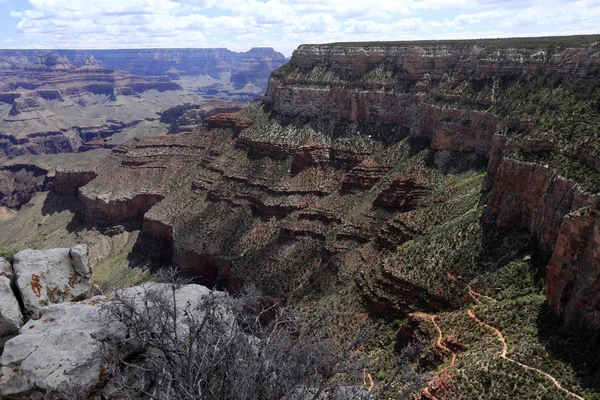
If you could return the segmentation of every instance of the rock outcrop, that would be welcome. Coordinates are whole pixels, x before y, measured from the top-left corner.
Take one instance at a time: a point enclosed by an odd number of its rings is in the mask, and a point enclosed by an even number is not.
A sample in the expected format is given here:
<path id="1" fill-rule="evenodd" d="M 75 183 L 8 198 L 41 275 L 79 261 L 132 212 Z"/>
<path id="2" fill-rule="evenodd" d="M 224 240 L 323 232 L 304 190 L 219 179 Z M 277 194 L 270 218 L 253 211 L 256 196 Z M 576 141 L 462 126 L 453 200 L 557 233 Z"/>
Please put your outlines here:
<path id="1" fill-rule="evenodd" d="M 87 93 L 113 95 L 116 90 L 120 95 L 141 93 L 147 90 L 155 89 L 159 91 L 170 90 L 182 90 L 180 86 L 169 79 L 159 80 L 135 76 L 128 73 L 88 63 L 79 67 L 71 63 L 65 56 L 55 53 L 51 53 L 40 57 L 31 65 L 25 65 L 20 69 L 13 69 L 5 71 L 7 82 L 16 88 L 20 88 L 18 92 L 19 96 L 13 99 L 13 108 L 10 115 L 15 116 L 23 112 L 42 109 L 41 105 L 34 98 L 38 96 L 48 100 L 61 99 L 66 96 L 81 95 Z"/>
<path id="2" fill-rule="evenodd" d="M 446 172 L 460 172 L 473 167 L 489 165 L 483 187 L 487 204 L 485 221 L 502 229 L 525 229 L 535 238 L 541 257 L 552 257 L 548 272 L 548 299 L 558 313 L 597 330 L 598 323 L 593 311 L 600 302 L 588 293 L 594 285 L 573 276 L 580 256 L 575 243 L 592 250 L 594 242 L 589 239 L 592 219 L 582 220 L 568 216 L 582 209 L 598 210 L 599 196 L 588 188 L 593 176 L 600 180 L 596 167 L 600 158 L 592 130 L 575 144 L 569 133 L 564 134 L 541 132 L 535 115 L 523 118 L 523 113 L 505 106 L 515 99 L 506 94 L 494 94 L 492 82 L 504 79 L 506 87 L 538 79 L 560 80 L 565 88 L 596 81 L 600 57 L 599 46 L 591 37 L 589 43 L 577 39 L 568 46 L 547 49 L 542 42 L 532 47 L 519 47 L 519 40 L 508 46 L 495 46 L 494 42 L 409 45 L 389 43 L 366 45 L 333 44 L 299 46 L 288 64 L 271 74 L 265 101 L 280 121 L 291 121 L 298 126 L 308 119 L 324 133 L 338 136 L 339 129 L 323 127 L 335 123 L 370 133 L 366 126 L 377 126 L 380 134 L 387 131 L 388 139 L 408 137 L 416 149 L 431 148 L 430 164 Z M 396 179 L 387 190 L 379 192 L 374 204 L 405 211 L 418 205 L 431 189 L 426 186 L 404 188 L 405 183 Z M 301 171 L 301 165 L 318 166 L 314 150 L 312 156 L 305 155 L 294 161 L 293 167 Z M 399 237 L 410 237 L 411 227 L 387 225 Z M 381 244 L 387 246 L 397 241 L 386 238 L 387 230 L 381 230 Z M 358 166 L 355 173 L 369 174 Z M 582 225 L 580 233 L 572 227 L 576 224 Z M 473 91 L 467 96 L 461 86 Z M 346 180 L 355 180 L 352 173 Z"/>
<path id="3" fill-rule="evenodd" d="M 96 171 L 82 170 L 70 170 L 66 171 L 62 170 L 57 170 L 54 177 L 52 189 L 55 194 L 59 196 L 77 196 L 79 188 L 85 185 L 97 177 Z"/>
<path id="4" fill-rule="evenodd" d="M 12 289 L 12 279 L 6 276 L 0 276 L 0 343 L 3 343 L 6 339 L 8 337 L 14 336 L 23 324 L 23 316 L 17 299 Z"/>
<path id="5" fill-rule="evenodd" d="M 140 344 L 135 337 L 128 338 L 127 330 L 107 310 L 113 305 L 110 297 L 98 296 L 88 300 L 66 304 L 52 304 L 39 309 L 39 319 L 30 320 L 20 329 L 17 335 L 6 343 L 1 359 L 0 394 L 3 398 L 22 398 L 35 392 L 43 391 L 66 391 L 74 389 L 83 394 L 98 393 L 105 386 L 106 361 L 100 344 L 104 340 L 118 340 L 129 339 L 129 351 L 133 353 L 140 350 Z M 174 292 L 182 335 L 187 331 L 184 329 L 188 314 L 192 312 L 195 319 L 201 321 L 205 312 L 203 306 L 211 294 L 215 300 L 219 300 L 220 294 L 198 285 L 184 285 Z M 148 296 L 154 296 L 168 303 L 173 301 L 170 285 L 150 283 L 120 290 L 115 296 L 133 306 L 140 313 L 152 312 L 156 303 L 147 303 L 143 300 Z M 222 307 L 223 319 L 227 324 L 234 321 L 227 316 L 227 309 Z M 2 284 L 3 276 L 0 280 L 0 289 Z"/>
<path id="6" fill-rule="evenodd" d="M 555 246 L 568 216 L 587 208 L 597 210 L 599 197 L 592 192 L 600 145 L 589 127 L 578 125 L 577 136 L 550 132 L 543 119 L 537 120 L 514 104 L 535 84 L 554 91 L 556 79 L 578 99 L 580 86 L 597 79 L 600 49 L 593 40 L 571 41 L 573 47 L 555 46 L 543 38 L 537 45 L 517 39 L 505 42 L 487 41 L 456 43 L 356 45 L 341 44 L 301 46 L 288 63 L 272 73 L 264 100 L 240 112 L 214 115 L 205 119 L 199 131 L 166 137 L 140 139 L 115 147 L 111 155 L 95 169 L 96 177 L 77 190 L 85 223 L 105 227 L 133 220 L 142 229 L 132 259 L 156 266 L 174 263 L 206 285 L 230 285 L 242 279 L 260 283 L 270 296 L 291 296 L 309 277 L 341 270 L 354 278 L 371 308 L 402 314 L 416 311 L 435 311 L 457 303 L 463 279 L 474 279 L 476 267 L 463 271 L 439 271 L 448 244 L 483 246 L 480 204 L 485 206 L 485 229 L 527 231 L 534 239 L 541 260 L 557 251 L 571 255 L 574 244 Z M 440 254 L 435 253 L 426 278 L 405 266 L 428 250 L 430 224 L 438 230 Z M 560 313 L 576 300 L 578 293 L 552 282 L 548 300 Z M 456 186 L 445 173 L 460 174 L 472 168 L 481 171 L 488 165 L 482 193 L 468 188 L 484 176 L 477 173 Z M 488 263 L 459 253 L 461 267 L 469 263 L 488 269 Z M 480 242 L 473 244 L 447 231 L 460 228 Z M 555 277 L 569 275 L 570 265 L 549 269 Z M 389 251 L 405 258 L 388 264 L 381 254 Z M 587 297 L 593 310 L 595 297 Z M 591 317 L 576 319 L 587 324 Z M 587 243 L 581 235 L 576 243 Z"/>
<path id="7" fill-rule="evenodd" d="M 560 228 L 552 256 L 547 268 L 546 291 L 546 296 L 550 304 L 558 315 L 564 317 L 567 324 L 575 324 L 580 323 L 592 329 L 600 329 L 600 313 L 597 308 L 600 303 L 600 296 L 599 292 L 600 282 L 598 271 L 600 271 L 600 220 L 597 210 L 585 208 L 566 216 Z"/>
<path id="8" fill-rule="evenodd" d="M 239 133 L 253 124 L 253 122 L 250 118 L 243 117 L 236 113 L 221 113 L 208 117 L 204 123 L 208 129 L 233 129 L 234 133 L 238 134 Z"/>
<path id="9" fill-rule="evenodd" d="M 34 319 L 38 319 L 42 308 L 48 305 L 85 299 L 91 295 L 93 282 L 90 269 L 87 263 L 87 248 L 84 244 L 73 248 L 42 250 L 24 250 L 14 255 L 14 265 L 15 283 L 23 302 L 25 316 Z"/>
<path id="10" fill-rule="evenodd" d="M 14 277 L 14 273 L 12 265 L 6 258 L 2 257 L 0 257 L 0 276 L 4 276 L 8 278 L 12 281 Z"/>
<path id="11" fill-rule="evenodd" d="M 0 160 L 30 154 L 51 154 L 69 152 L 83 152 L 102 148 L 110 149 L 130 138 L 142 134 L 166 132 L 166 128 L 158 122 L 161 110 L 186 103 L 201 103 L 171 126 L 172 133 L 191 131 L 200 125 L 204 119 L 214 114 L 239 111 L 248 101 L 253 100 L 265 92 L 270 71 L 286 62 L 286 58 L 270 49 L 257 49 L 241 54 L 231 52 L 225 49 L 183 49 L 175 51 L 166 49 L 159 51 L 102 51 L 98 52 L 60 51 L 49 53 L 42 51 L 0 51 L 0 103 L 11 104 L 10 108 L 0 114 L 4 127 L 0 135 Z M 182 75 L 210 77 L 197 82 L 218 82 L 210 85 L 217 87 L 190 87 L 189 82 L 175 83 L 170 76 L 180 79 Z M 202 102 L 212 99 L 236 100 L 241 102 L 230 104 L 219 100 L 206 104 Z M 180 67 L 176 74 L 166 74 L 174 67 Z M 124 138 L 113 137 L 125 131 Z M 142 129 L 130 129 L 142 124 Z M 136 75 L 140 71 L 144 76 Z"/>
<path id="12" fill-rule="evenodd" d="M 50 179 L 47 178 L 48 170 L 31 165 L 23 165 L 17 164 L 8 166 L 0 167 L 0 205 L 8 208 L 17 210 L 27 203 L 36 193 L 48 188 Z"/>
<path id="13" fill-rule="evenodd" d="M 28 321 L 20 330 L 18 335 L 6 343 L 1 359 L 0 394 L 5 398 L 19 398 L 37 391 L 52 390 L 67 390 L 74 388 L 86 392 L 99 384 L 103 374 L 103 360 L 98 341 L 108 336 L 110 327 L 102 323 L 99 305 L 105 302 L 107 298 L 94 298 L 86 302 L 49 305 L 39 310 L 39 319 Z"/>
<path id="14" fill-rule="evenodd" d="M 374 204 L 381 207 L 393 209 L 401 211 L 409 211 L 417 207 L 422 200 L 426 197 L 431 188 L 424 184 L 413 179 L 405 179 L 397 176 L 388 188 L 381 192 L 374 202 Z"/>
<path id="15" fill-rule="evenodd" d="M 231 85 L 244 86 L 250 84 L 259 88 L 259 92 L 264 92 L 270 72 L 287 61 L 283 55 L 270 48 L 254 48 L 246 52 L 238 53 L 223 48 L 219 49 L 147 49 L 125 50 L 57 50 L 49 55 L 43 50 L 0 50 L 0 67 L 5 66 L 12 69 L 28 66 L 35 71 L 61 71 L 74 69 L 70 62 L 81 68 L 106 69 L 111 68 L 126 71 L 135 75 L 173 79 L 178 79 L 183 76 L 208 76 L 218 80 L 221 74 L 231 74 Z"/>
<path id="16" fill-rule="evenodd" d="M 168 109 L 161 114 L 161 122 L 170 124 L 169 133 L 174 133 L 191 132 L 200 128 L 203 122 L 208 118 L 218 114 L 228 114 L 240 112 L 249 103 L 235 102 L 229 102 L 213 100 L 203 104 L 185 104 Z"/>

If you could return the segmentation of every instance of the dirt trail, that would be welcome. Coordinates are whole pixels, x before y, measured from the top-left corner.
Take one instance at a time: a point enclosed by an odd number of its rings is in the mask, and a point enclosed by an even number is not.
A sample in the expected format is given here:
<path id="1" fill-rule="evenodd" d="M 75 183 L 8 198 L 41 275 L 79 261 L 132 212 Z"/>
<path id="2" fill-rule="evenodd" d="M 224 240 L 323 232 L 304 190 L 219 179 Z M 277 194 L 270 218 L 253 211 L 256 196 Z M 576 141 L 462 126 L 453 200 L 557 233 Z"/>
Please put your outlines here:
<path id="1" fill-rule="evenodd" d="M 366 386 L 367 386 L 367 377 L 369 381 L 369 387 L 367 392 L 370 393 L 373 389 L 375 386 L 375 384 L 371 374 L 366 371 L 366 368 L 363 372 L 363 385 Z"/>
<path id="2" fill-rule="evenodd" d="M 417 314 L 418 317 L 429 319 L 432 323 L 436 329 L 438 333 L 438 338 L 436 342 L 436 346 L 442 350 L 446 351 L 452 355 L 451 363 L 451 367 L 454 366 L 457 354 L 443 344 L 443 334 L 441 329 L 437 323 L 435 315 L 425 314 Z"/>
<path id="3" fill-rule="evenodd" d="M 472 285 L 468 285 L 468 291 L 469 295 L 473 298 L 476 303 L 480 305 L 481 301 L 479 298 L 481 298 L 485 299 L 494 303 L 496 303 L 496 300 L 488 296 L 486 296 L 474 291 L 471 286 Z"/>
<path id="4" fill-rule="evenodd" d="M 438 338 L 436 342 L 436 346 L 442 350 L 448 352 L 452 355 L 450 367 L 445 368 L 441 371 L 437 375 L 433 380 L 429 382 L 428 387 L 423 390 L 423 394 L 430 400 L 437 400 L 437 398 L 431 393 L 430 389 L 435 385 L 437 376 L 440 376 L 447 368 L 451 368 L 454 366 L 457 354 L 443 344 L 443 334 L 441 329 L 435 320 L 437 316 L 433 315 L 420 313 L 414 316 L 430 320 L 436 329 L 438 333 Z"/>
<path id="5" fill-rule="evenodd" d="M 525 369 L 536 372 L 544 376 L 548 379 L 559 389 L 565 393 L 579 400 L 585 400 L 584 398 L 562 387 L 558 380 L 551 375 L 539 369 L 526 365 L 507 356 L 508 350 L 505 337 L 500 330 L 486 323 L 475 315 L 473 309 L 468 309 L 467 314 L 478 323 L 493 331 L 502 345 L 502 349 L 500 353 L 500 357 Z M 452 357 L 450 368 L 454 366 L 457 354 L 443 344 L 443 333 L 436 321 L 436 315 L 419 313 L 414 316 L 426 319 L 432 322 L 438 333 L 438 338 L 436 342 L 436 346 L 445 351 L 451 353 Z M 495 303 L 496 300 L 488 296 L 483 295 L 475 291 L 468 284 L 468 293 L 474 300 L 477 304 L 481 304 L 482 299 Z M 435 385 L 435 377 L 422 392 L 424 396 L 431 400 L 438 400 L 432 393 L 430 389 Z M 436 375 L 440 375 L 448 368 L 446 368 Z"/>
<path id="6" fill-rule="evenodd" d="M 515 360 L 507 356 L 508 349 L 505 338 L 501 332 L 496 328 L 486 323 L 477 317 L 474 313 L 472 309 L 467 311 L 468 315 L 480 324 L 490 329 L 495 333 L 499 340 L 502 344 L 502 350 L 500 354 L 502 358 L 519 366 L 525 369 L 533 371 L 545 376 L 547 378 L 559 389 L 567 394 L 580 400 L 585 400 L 584 398 L 562 387 L 558 381 L 554 377 L 547 373 L 539 369 L 526 365 Z"/>

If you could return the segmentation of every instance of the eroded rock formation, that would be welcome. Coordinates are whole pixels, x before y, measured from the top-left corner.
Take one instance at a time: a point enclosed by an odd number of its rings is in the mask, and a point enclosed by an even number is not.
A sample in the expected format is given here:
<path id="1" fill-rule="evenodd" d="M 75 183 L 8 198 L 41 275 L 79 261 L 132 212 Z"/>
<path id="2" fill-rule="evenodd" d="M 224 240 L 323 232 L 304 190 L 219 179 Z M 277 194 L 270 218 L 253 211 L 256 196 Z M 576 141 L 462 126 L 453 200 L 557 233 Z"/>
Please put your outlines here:
<path id="1" fill-rule="evenodd" d="M 238 53 L 222 48 L 218 49 L 147 49 L 125 50 L 58 50 L 48 56 L 45 50 L 0 50 L 0 67 L 8 69 L 17 69 L 25 66 L 36 71 L 61 71 L 74 69 L 71 63 L 83 68 L 110 68 L 126 71 L 134 75 L 175 79 L 187 76 L 207 76 L 220 80 L 221 74 L 231 74 L 231 85 L 242 87 L 250 85 L 258 89 L 258 93 L 248 87 L 247 92 L 253 97 L 266 89 L 268 77 L 271 71 L 285 63 L 287 58 L 270 48 L 254 48 L 246 52 Z M 225 84 L 215 84 L 215 86 L 206 88 L 207 93 L 222 91 L 225 96 L 232 88 Z"/>
<path id="2" fill-rule="evenodd" d="M 600 60 L 598 44 L 583 44 L 575 48 L 498 47 L 468 44 L 358 46 L 336 45 L 300 46 L 289 63 L 272 74 L 264 101 L 239 113 L 209 116 L 201 130 L 179 136 L 143 139 L 118 146 L 96 171 L 97 177 L 78 190 L 86 223 L 107 226 L 127 220 L 144 219 L 135 254 L 156 265 L 173 262 L 208 285 L 230 285 L 240 279 L 258 282 L 269 294 L 284 296 L 302 288 L 306 281 L 326 269 L 351 271 L 371 308 L 403 314 L 416 310 L 435 311 L 457 302 L 457 294 L 431 282 L 382 257 L 382 253 L 424 236 L 430 227 L 418 224 L 441 223 L 439 240 L 459 247 L 465 238 L 443 236 L 446 223 L 464 224 L 465 235 L 482 235 L 477 201 L 467 202 L 468 208 L 460 208 L 461 197 L 447 200 L 470 183 L 442 188 L 436 172 L 423 166 L 455 174 L 488 165 L 481 204 L 486 205 L 485 224 L 492 229 L 526 230 L 534 238 L 541 257 L 553 257 L 548 272 L 548 300 L 558 313 L 569 314 L 570 306 L 582 311 L 573 320 L 595 328 L 596 297 L 585 295 L 590 288 L 583 278 L 572 276 L 579 259 L 594 260 L 593 219 L 578 220 L 574 213 L 598 209 L 598 197 L 589 189 L 598 159 L 593 134 L 585 139 L 594 143 L 581 150 L 557 133 L 554 137 L 512 107 L 507 86 L 560 78 L 566 88 L 595 79 Z M 440 279 L 453 283 L 474 278 L 477 271 L 463 271 L 464 277 L 447 270 Z M 564 157 L 585 167 L 584 179 L 560 165 Z M 418 210 L 424 207 L 435 207 L 435 222 Z"/>

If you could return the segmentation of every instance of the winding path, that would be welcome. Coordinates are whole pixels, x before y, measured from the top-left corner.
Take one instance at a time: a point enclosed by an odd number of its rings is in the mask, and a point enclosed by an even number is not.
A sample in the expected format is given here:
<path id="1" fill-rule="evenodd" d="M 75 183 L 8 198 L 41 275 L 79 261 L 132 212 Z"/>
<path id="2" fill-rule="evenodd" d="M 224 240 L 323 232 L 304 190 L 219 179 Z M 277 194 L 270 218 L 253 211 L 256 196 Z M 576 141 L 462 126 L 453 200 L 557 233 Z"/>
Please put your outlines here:
<path id="1" fill-rule="evenodd" d="M 580 400 L 585 400 L 584 398 L 566 389 L 551 375 L 539 369 L 526 365 L 507 356 L 508 348 L 506 340 L 501 331 L 485 322 L 477 317 L 472 309 L 468 309 L 467 314 L 479 324 L 493 331 L 502 345 L 502 349 L 500 353 L 500 357 L 525 369 L 539 373 L 548 379 L 560 390 L 568 395 Z M 443 333 L 436 321 L 436 316 L 429 314 L 419 313 L 414 316 L 430 320 L 438 332 L 438 338 L 436 342 L 437 347 L 452 354 L 452 358 L 450 367 L 454 366 L 457 354 L 443 344 Z M 481 298 L 494 303 L 497 301 L 489 296 L 483 295 L 475 291 L 468 284 L 468 293 L 474 300 L 477 304 L 481 304 Z M 430 389 L 433 385 L 435 377 L 423 391 L 424 396 L 432 400 L 438 400 L 431 392 Z M 438 376 L 442 373 L 440 372 Z"/>
<path id="2" fill-rule="evenodd" d="M 448 352 L 452 355 L 450 368 L 454 366 L 457 354 L 443 344 L 443 334 L 441 329 L 437 323 L 435 315 L 419 313 L 414 316 L 430 320 L 436 329 L 438 333 L 438 338 L 436 342 L 436 346 L 441 349 Z M 430 389 L 433 385 L 436 378 L 434 378 L 423 391 L 424 395 L 431 400 L 438 400 L 433 394 L 431 394 Z M 442 372 L 448 368 L 448 367 L 436 375 L 436 377 L 442 374 Z"/>
<path id="3" fill-rule="evenodd" d="M 441 329 L 437 323 L 435 315 L 427 314 L 417 314 L 418 317 L 429 319 L 432 323 L 436 329 L 438 333 L 438 338 L 436 342 L 436 346 L 442 350 L 446 351 L 452 355 L 451 363 L 451 367 L 453 367 L 457 356 L 457 354 L 443 344 L 443 334 Z"/>
<path id="4" fill-rule="evenodd" d="M 474 300 L 477 304 L 480 304 L 481 302 L 480 298 L 496 303 L 496 300 L 493 298 L 479 293 L 474 291 L 471 286 L 472 285 L 468 285 L 468 292 L 469 294 Z"/>
<path id="5" fill-rule="evenodd" d="M 468 315 L 480 324 L 494 331 L 499 340 L 502 344 L 502 350 L 500 354 L 500 357 L 521 367 L 527 370 L 534 371 L 544 376 L 550 380 L 556 387 L 567 394 L 580 400 L 585 400 L 584 398 L 566 389 L 560 385 L 556 378 L 545 372 L 539 369 L 526 365 L 507 356 L 508 348 L 506 341 L 502 333 L 496 328 L 486 323 L 477 317 L 474 313 L 472 309 L 467 311 Z"/>

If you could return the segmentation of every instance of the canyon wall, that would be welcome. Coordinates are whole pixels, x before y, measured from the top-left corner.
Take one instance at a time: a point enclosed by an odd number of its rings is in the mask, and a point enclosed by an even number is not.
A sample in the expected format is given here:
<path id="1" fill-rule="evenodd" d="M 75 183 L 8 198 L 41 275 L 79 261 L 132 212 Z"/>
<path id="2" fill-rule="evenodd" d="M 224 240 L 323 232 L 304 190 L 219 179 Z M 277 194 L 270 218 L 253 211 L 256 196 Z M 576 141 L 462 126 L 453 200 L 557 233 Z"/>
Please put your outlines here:
<path id="1" fill-rule="evenodd" d="M 600 64 L 600 46 L 590 42 L 563 48 L 547 46 L 543 40 L 535 46 L 457 43 L 453 44 L 302 45 L 287 64 L 272 73 L 264 101 L 236 114 L 210 116 L 200 131 L 171 138 L 145 139 L 117 147 L 98 171 L 98 177 L 78 190 L 86 211 L 98 209 L 96 199 L 103 198 L 103 215 L 84 211 L 86 222 L 108 225 L 145 214 L 137 251 L 163 263 L 169 259 L 206 284 L 228 286 L 240 278 L 259 283 L 268 294 L 283 296 L 300 291 L 328 271 L 348 271 L 373 309 L 404 314 L 417 310 L 435 311 L 459 303 L 467 284 L 486 266 L 466 268 L 463 261 L 455 263 L 463 270 L 408 271 L 406 265 L 382 254 L 409 251 L 403 246 L 436 229 L 442 237 L 448 224 L 463 226 L 461 235 L 449 237 L 452 252 L 480 236 L 483 224 L 494 232 L 527 231 L 534 240 L 541 258 L 548 257 L 547 299 L 557 313 L 597 330 L 595 281 L 586 278 L 597 271 L 597 211 L 600 206 L 593 184 L 597 177 L 598 152 L 593 132 L 584 133 L 588 147 L 573 141 L 565 148 L 562 135 L 548 134 L 518 108 L 511 109 L 510 88 L 541 82 L 541 90 L 565 89 L 595 82 Z M 436 170 L 458 174 L 488 166 L 481 197 L 480 180 L 472 179 L 457 185 Z M 574 173 L 556 160 L 566 160 L 577 165 Z M 475 219 L 480 205 L 485 203 L 484 220 Z M 464 250 L 471 255 L 479 242 Z M 585 277 L 574 272 L 585 266 Z M 156 198 L 139 200 L 144 193 Z"/>
<path id="2" fill-rule="evenodd" d="M 182 76 L 210 76 L 220 81 L 220 74 L 231 74 L 231 81 L 240 84 L 251 82 L 264 87 L 271 71 L 286 62 L 286 57 L 270 48 L 254 48 L 246 52 L 237 53 L 224 48 L 210 48 L 206 49 L 161 49 L 109 50 L 56 50 L 57 53 L 67 58 L 80 67 L 92 58 L 98 63 L 110 68 L 126 71 L 134 75 L 147 76 L 168 76 L 173 79 L 178 79 Z M 0 65 L 7 65 L 12 67 L 31 64 L 48 53 L 48 50 L 0 50 Z"/>
<path id="3" fill-rule="evenodd" d="M 127 139 L 148 131 L 166 133 L 166 129 L 158 122 L 161 112 L 169 107 L 189 104 L 201 105 L 211 99 L 240 100 L 241 104 L 214 106 L 224 111 L 238 111 L 247 101 L 252 100 L 264 93 L 270 71 L 286 62 L 285 56 L 267 48 L 257 48 L 244 53 L 236 53 L 223 49 L 102 50 L 98 51 L 70 50 L 50 52 L 46 50 L 0 50 L 0 160 L 24 155 L 50 154 L 68 152 L 82 152 L 103 148 L 111 149 L 124 140 L 115 136 L 121 133 Z M 171 132 L 193 130 L 210 112 L 208 104 L 205 113 L 189 112 Z"/>
<path id="4" fill-rule="evenodd" d="M 502 229 L 525 229 L 534 237 L 541 253 L 552 259 L 548 268 L 547 299 L 557 313 L 598 330 L 600 323 L 595 308 L 600 304 L 593 294 L 599 287 L 591 275 L 598 273 L 595 217 L 590 213 L 580 216 L 580 209 L 600 210 L 600 196 L 576 177 L 561 176 L 563 169 L 537 161 L 547 155 L 561 154 L 597 180 L 599 153 L 588 141 L 595 140 L 593 130 L 588 133 L 587 146 L 578 148 L 574 142 L 567 149 L 561 146 L 561 137 L 549 135 L 540 140 L 529 134 L 537 128 L 529 119 L 520 120 L 509 114 L 495 113 L 494 108 L 504 99 L 493 96 L 457 101 L 462 94 L 453 89 L 463 84 L 479 85 L 503 80 L 509 82 L 530 81 L 540 77 L 567 85 L 597 82 L 600 63 L 600 48 L 596 42 L 559 49 L 515 47 L 490 49 L 489 45 L 389 45 L 363 47 L 359 45 L 304 45 L 296 50 L 289 64 L 272 74 L 265 100 L 277 113 L 293 117 L 319 118 L 360 123 L 400 125 L 405 135 L 412 139 L 425 139 L 432 150 L 475 153 L 489 161 L 488 172 L 483 187 L 487 201 L 485 221 Z M 585 265 L 585 274 L 576 273 L 580 265 Z"/>

